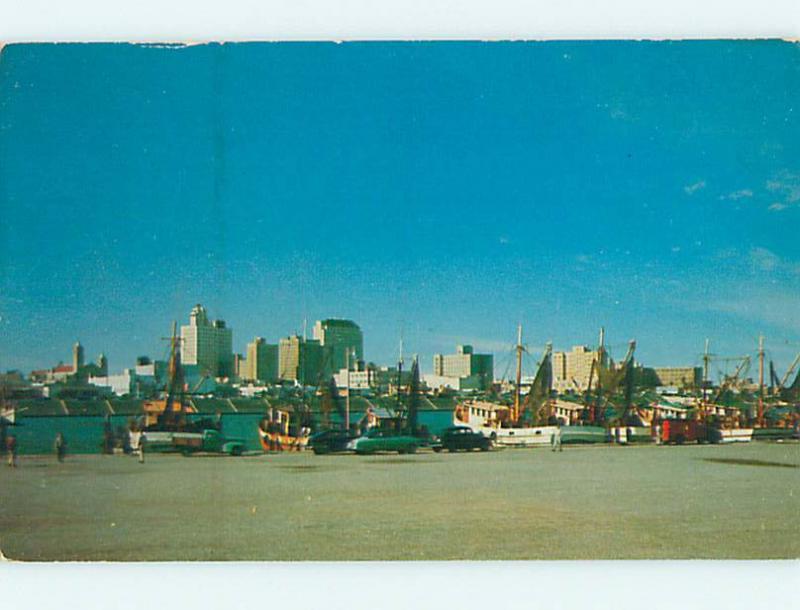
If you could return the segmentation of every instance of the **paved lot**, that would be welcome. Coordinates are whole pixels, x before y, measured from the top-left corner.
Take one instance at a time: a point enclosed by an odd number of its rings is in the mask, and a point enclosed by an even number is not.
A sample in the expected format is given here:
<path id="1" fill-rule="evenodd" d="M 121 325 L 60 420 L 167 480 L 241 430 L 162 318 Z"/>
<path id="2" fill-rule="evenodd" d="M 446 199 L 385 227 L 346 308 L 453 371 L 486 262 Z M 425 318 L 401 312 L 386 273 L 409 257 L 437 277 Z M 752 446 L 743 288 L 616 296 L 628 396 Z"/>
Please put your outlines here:
<path id="1" fill-rule="evenodd" d="M 231 560 L 733 558 L 794 558 L 800 556 L 800 444 L 753 443 L 739 446 L 633 447 L 567 447 L 562 454 L 545 450 L 509 450 L 490 453 L 359 456 L 315 456 L 311 453 L 244 457 L 150 456 L 143 466 L 131 457 L 71 456 L 63 465 L 48 457 L 23 457 L 17 470 L 0 466 L 0 548 L 7 558 L 25 560 Z"/>

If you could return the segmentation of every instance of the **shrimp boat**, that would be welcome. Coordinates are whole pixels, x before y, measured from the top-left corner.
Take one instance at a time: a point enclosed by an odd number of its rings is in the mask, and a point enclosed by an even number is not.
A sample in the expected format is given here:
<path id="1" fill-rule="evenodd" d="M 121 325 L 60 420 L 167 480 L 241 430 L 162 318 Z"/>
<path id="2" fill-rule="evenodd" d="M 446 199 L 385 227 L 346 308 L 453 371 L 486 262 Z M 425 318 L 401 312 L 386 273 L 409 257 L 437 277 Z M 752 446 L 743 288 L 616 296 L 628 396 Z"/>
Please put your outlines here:
<path id="1" fill-rule="evenodd" d="M 549 445 L 558 426 L 551 422 L 554 418 L 552 412 L 552 346 L 548 342 L 530 390 L 522 402 L 520 393 L 522 366 L 522 359 L 525 348 L 522 344 L 522 326 L 519 325 L 516 345 L 517 365 L 513 405 L 502 405 L 485 401 L 464 401 L 455 408 L 453 421 L 454 425 L 467 426 L 489 438 L 499 447 L 520 448 L 543 446 Z"/>
<path id="2" fill-rule="evenodd" d="M 705 389 L 708 384 L 708 372 L 711 355 L 709 353 L 709 341 L 706 339 L 704 354 L 703 390 L 698 411 L 701 419 L 708 422 L 708 440 L 713 443 L 723 444 L 749 442 L 753 439 L 754 428 L 742 424 L 735 408 L 728 407 L 718 404 L 724 393 L 740 380 L 750 365 L 750 356 L 742 357 L 733 375 L 725 377 L 710 400 L 706 399 Z M 759 422 L 763 419 L 762 412 L 763 406 L 761 395 L 763 391 L 763 337 L 760 341 L 761 370 L 760 391 L 758 414 Z"/>
<path id="3" fill-rule="evenodd" d="M 131 431 L 131 446 L 136 450 L 143 439 L 147 451 L 164 452 L 180 452 L 187 454 L 197 451 L 220 451 L 240 454 L 243 446 L 239 440 L 227 439 L 222 435 L 220 421 L 215 422 L 207 418 L 195 421 L 189 419 L 188 415 L 198 413 L 191 405 L 186 405 L 183 374 L 180 360 L 179 341 L 176 332 L 176 324 L 173 322 L 168 373 L 169 377 L 165 397 L 143 402 L 144 420 L 137 429 Z"/>
<path id="4" fill-rule="evenodd" d="M 614 442 L 622 445 L 655 442 L 654 429 L 645 412 L 635 407 L 632 402 L 634 386 L 633 380 L 634 364 L 633 356 L 637 344 L 633 339 L 629 343 L 627 353 L 619 365 L 615 364 L 605 348 L 605 330 L 601 328 L 597 355 L 592 361 L 588 382 L 583 401 L 584 405 L 577 424 L 562 428 L 562 444 L 589 444 Z"/>
<path id="5" fill-rule="evenodd" d="M 260 421 L 257 429 L 261 446 L 265 452 L 302 451 L 306 449 L 310 435 L 310 427 L 301 426 L 293 431 L 291 424 L 291 415 L 288 410 L 270 408 L 266 416 Z"/>

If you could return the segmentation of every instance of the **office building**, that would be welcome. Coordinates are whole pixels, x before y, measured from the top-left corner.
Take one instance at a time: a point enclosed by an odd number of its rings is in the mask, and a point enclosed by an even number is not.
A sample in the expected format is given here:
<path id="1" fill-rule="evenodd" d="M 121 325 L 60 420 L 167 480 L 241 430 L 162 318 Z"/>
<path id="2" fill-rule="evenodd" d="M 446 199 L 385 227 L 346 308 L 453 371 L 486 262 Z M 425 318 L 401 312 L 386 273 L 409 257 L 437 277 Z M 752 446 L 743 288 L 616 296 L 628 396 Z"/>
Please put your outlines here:
<path id="1" fill-rule="evenodd" d="M 554 352 L 552 356 L 553 372 L 553 386 L 559 391 L 584 391 L 588 386 L 593 362 L 598 358 L 598 352 L 585 346 L 574 346 L 570 352 Z M 595 384 L 597 373 L 595 370 Z"/>
<path id="2" fill-rule="evenodd" d="M 673 387 L 681 389 L 687 389 L 696 387 L 700 387 L 702 380 L 702 368 L 698 367 L 655 367 L 652 369 L 655 374 L 655 380 L 658 386 L 664 386 Z"/>
<path id="3" fill-rule="evenodd" d="M 243 381 L 257 381 L 269 383 L 275 382 L 279 377 L 279 346 L 274 344 L 268 344 L 262 337 L 256 337 L 252 342 L 248 343 L 246 357 L 243 361 L 239 374 Z"/>
<path id="4" fill-rule="evenodd" d="M 197 366 L 202 375 L 213 377 L 228 377 L 234 374 L 233 365 L 234 361 L 232 346 L 232 329 L 226 327 L 225 322 L 221 320 L 209 320 L 205 308 L 198 303 L 191 311 L 189 325 L 181 325 L 181 359 L 183 364 Z"/>
<path id="5" fill-rule="evenodd" d="M 493 381 L 493 354 L 475 354 L 472 345 L 458 345 L 455 354 L 435 354 L 433 358 L 433 377 L 446 378 L 473 378 L 479 380 L 469 385 L 477 385 L 477 389 L 486 390 L 490 388 Z"/>
<path id="6" fill-rule="evenodd" d="M 361 329 L 354 321 L 342 319 L 328 319 L 317 321 L 313 329 L 313 336 L 325 350 L 326 372 L 338 371 L 346 367 L 347 353 L 350 349 L 350 362 L 363 360 L 363 335 Z"/>
<path id="7" fill-rule="evenodd" d="M 293 381 L 305 385 L 316 385 L 322 380 L 323 374 L 322 366 L 323 362 L 323 348 L 318 340 L 307 340 L 297 335 L 294 335 L 280 340 L 278 354 L 279 379 L 283 381 Z"/>

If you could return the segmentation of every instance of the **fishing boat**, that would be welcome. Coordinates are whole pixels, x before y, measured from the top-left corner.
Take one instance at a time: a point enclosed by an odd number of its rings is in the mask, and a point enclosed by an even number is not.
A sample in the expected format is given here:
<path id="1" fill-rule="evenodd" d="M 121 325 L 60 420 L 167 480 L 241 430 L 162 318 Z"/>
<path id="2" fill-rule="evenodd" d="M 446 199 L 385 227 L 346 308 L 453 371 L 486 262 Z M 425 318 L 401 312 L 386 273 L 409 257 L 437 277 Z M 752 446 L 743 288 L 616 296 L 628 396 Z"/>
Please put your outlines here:
<path id="1" fill-rule="evenodd" d="M 307 447 L 311 431 L 310 427 L 305 426 L 291 427 L 291 415 L 289 410 L 270 408 L 266 416 L 260 420 L 258 427 L 259 439 L 264 452 L 301 451 Z"/>
<path id="2" fill-rule="evenodd" d="M 766 397 L 763 379 L 764 369 L 764 359 L 763 340 L 761 338 L 759 348 L 760 376 L 759 403 L 759 411 L 758 420 L 753 433 L 753 440 L 782 441 L 797 438 L 798 427 L 800 427 L 800 411 L 797 406 L 800 401 L 800 370 L 796 375 L 793 382 L 787 386 L 788 381 L 800 364 L 800 353 L 797 354 L 782 378 L 778 378 L 772 360 L 769 364 L 770 384 L 768 393 Z"/>
<path id="3" fill-rule="evenodd" d="M 222 431 L 221 416 L 215 419 L 207 418 L 194 419 L 189 416 L 197 414 L 196 409 L 187 403 L 180 357 L 179 342 L 176 331 L 176 323 L 173 323 L 172 335 L 170 339 L 170 354 L 168 370 L 168 380 L 165 397 L 143 402 L 144 415 L 141 424 L 131 431 L 130 442 L 132 449 L 138 450 L 142 441 L 147 452 L 180 452 L 186 455 L 197 452 L 223 453 L 233 455 L 241 455 L 245 449 L 245 440 L 226 437 Z"/>
<path id="4" fill-rule="evenodd" d="M 705 392 L 708 385 L 708 373 L 711 356 L 709 349 L 709 340 L 706 340 L 703 358 L 704 363 L 703 382 L 703 389 L 697 411 L 700 420 L 705 422 L 707 426 L 707 438 L 708 442 L 723 444 L 749 442 L 753 439 L 754 427 L 746 425 L 743 421 L 743 417 L 736 408 L 720 404 L 723 395 L 738 383 L 750 366 L 750 356 L 724 359 L 739 361 L 733 375 L 725 375 L 714 393 L 709 400 Z M 761 380 L 761 387 L 763 391 L 763 337 L 760 342 L 761 367 L 762 371 Z M 763 402 L 759 395 L 758 418 L 763 420 Z"/>
<path id="5" fill-rule="evenodd" d="M 586 390 L 583 396 L 584 407 L 576 424 L 562 428 L 562 444 L 575 444 L 616 443 L 621 445 L 655 442 L 655 430 L 652 420 L 652 413 L 638 407 L 633 403 L 634 383 L 634 354 L 637 341 L 629 340 L 627 352 L 622 360 L 617 366 L 606 350 L 605 343 L 605 330 L 601 327 L 596 357 L 592 361 Z"/>
<path id="6" fill-rule="evenodd" d="M 519 448 L 548 446 L 559 427 L 552 410 L 552 345 L 547 344 L 530 389 L 523 402 L 521 398 L 522 362 L 523 355 L 526 350 L 522 343 L 522 326 L 518 325 L 516 359 L 517 363 L 513 405 L 505 405 L 479 400 L 467 400 L 459 403 L 454 411 L 453 425 L 466 426 L 490 438 L 497 447 Z"/>

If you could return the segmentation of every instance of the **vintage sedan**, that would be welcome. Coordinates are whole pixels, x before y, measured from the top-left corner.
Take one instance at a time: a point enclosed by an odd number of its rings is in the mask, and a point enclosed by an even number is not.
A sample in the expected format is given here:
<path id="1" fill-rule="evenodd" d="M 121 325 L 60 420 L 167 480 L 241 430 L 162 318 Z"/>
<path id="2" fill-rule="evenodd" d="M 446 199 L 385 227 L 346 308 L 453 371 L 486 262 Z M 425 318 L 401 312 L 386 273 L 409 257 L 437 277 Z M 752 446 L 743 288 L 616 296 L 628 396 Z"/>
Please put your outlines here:
<path id="1" fill-rule="evenodd" d="M 439 442 L 432 447 L 435 452 L 439 452 L 445 449 L 451 452 L 462 450 L 471 451 L 469 450 L 478 449 L 482 451 L 487 451 L 493 448 L 493 444 L 492 440 L 466 426 L 455 426 L 446 429 L 443 431 Z"/>
<path id="2" fill-rule="evenodd" d="M 400 434 L 390 430 L 385 430 L 377 428 L 372 428 L 364 435 L 353 440 L 348 443 L 348 448 L 361 455 L 382 452 L 397 452 L 400 454 L 415 453 L 421 442 L 418 438 L 410 435 Z"/>

